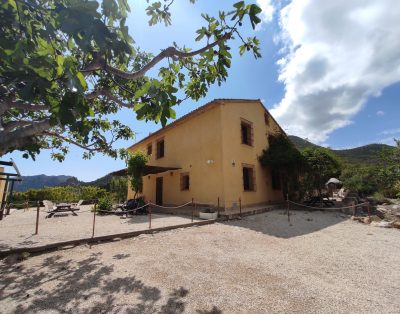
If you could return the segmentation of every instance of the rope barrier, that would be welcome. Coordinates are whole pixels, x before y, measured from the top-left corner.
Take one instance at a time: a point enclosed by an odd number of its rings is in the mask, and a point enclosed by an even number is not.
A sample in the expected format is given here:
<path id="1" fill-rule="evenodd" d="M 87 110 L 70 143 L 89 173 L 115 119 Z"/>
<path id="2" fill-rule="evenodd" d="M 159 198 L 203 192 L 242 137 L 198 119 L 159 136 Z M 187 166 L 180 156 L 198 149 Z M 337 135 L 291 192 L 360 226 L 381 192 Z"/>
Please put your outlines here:
<path id="1" fill-rule="evenodd" d="M 115 211 L 97 210 L 97 212 L 101 212 L 117 214 L 123 213 L 122 214 L 130 212 L 133 212 L 148 206 L 152 203 L 148 203 L 140 207 L 130 210 L 123 210 L 119 211 L 115 210 Z"/>
<path id="2" fill-rule="evenodd" d="M 177 206 L 170 206 L 170 207 L 158 205 L 150 202 L 150 203 L 147 204 L 154 206 L 155 207 L 156 207 L 168 209 L 175 209 L 184 207 L 190 204 L 192 204 L 192 202 L 189 202 L 185 204 Z"/>
<path id="3" fill-rule="evenodd" d="M 350 208 L 363 206 L 368 204 L 368 202 L 363 203 L 355 205 L 344 207 L 317 207 L 309 206 L 304 204 L 298 203 L 288 200 L 288 202 L 299 206 L 315 209 L 320 209 L 324 210 L 329 209 L 337 210 L 346 209 Z"/>

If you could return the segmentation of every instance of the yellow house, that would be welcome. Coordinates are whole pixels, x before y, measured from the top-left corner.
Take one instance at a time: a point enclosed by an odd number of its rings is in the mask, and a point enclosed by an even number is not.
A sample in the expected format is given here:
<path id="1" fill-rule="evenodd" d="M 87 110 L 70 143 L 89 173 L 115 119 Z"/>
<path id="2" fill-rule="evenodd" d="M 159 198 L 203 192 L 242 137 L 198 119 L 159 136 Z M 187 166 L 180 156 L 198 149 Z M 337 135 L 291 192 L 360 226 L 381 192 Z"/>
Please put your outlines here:
<path id="1" fill-rule="evenodd" d="M 271 174 L 270 170 L 263 168 L 257 158 L 268 145 L 268 134 L 284 132 L 259 100 L 235 99 L 216 99 L 184 116 L 140 141 L 129 148 L 131 152 L 142 150 L 150 156 L 148 164 L 153 171 L 144 177 L 142 194 L 146 201 L 151 201 L 161 205 L 178 205 L 189 202 L 193 197 L 196 203 L 217 205 L 219 201 L 220 208 L 237 208 L 239 197 L 243 207 L 257 206 L 284 200 L 280 184 Z M 129 189 L 127 198 L 132 198 L 134 193 Z"/>

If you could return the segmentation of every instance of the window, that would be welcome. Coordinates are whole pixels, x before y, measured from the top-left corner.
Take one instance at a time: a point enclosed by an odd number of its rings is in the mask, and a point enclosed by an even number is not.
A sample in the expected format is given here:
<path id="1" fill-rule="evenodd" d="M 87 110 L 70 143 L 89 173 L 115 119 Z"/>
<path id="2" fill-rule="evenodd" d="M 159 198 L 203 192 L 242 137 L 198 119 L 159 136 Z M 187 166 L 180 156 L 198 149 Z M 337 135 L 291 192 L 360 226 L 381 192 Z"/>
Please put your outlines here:
<path id="1" fill-rule="evenodd" d="M 281 188 L 281 183 L 280 174 L 278 170 L 272 170 L 271 172 L 272 188 L 278 190 L 282 189 Z"/>
<path id="2" fill-rule="evenodd" d="M 147 154 L 148 156 L 152 155 L 152 143 L 150 143 L 149 145 L 148 143 L 147 150 Z"/>
<path id="3" fill-rule="evenodd" d="M 247 121 L 243 121 L 242 119 L 241 124 L 241 134 L 242 144 L 244 144 L 252 146 L 253 144 L 253 132 L 252 123 Z"/>
<path id="4" fill-rule="evenodd" d="M 163 139 L 158 141 L 157 142 L 157 159 L 164 157 L 164 141 Z"/>
<path id="5" fill-rule="evenodd" d="M 254 168 L 251 166 L 243 166 L 243 183 L 244 191 L 255 191 L 255 185 Z"/>
<path id="6" fill-rule="evenodd" d="M 182 191 L 185 190 L 189 190 L 190 185 L 190 181 L 189 174 L 187 173 L 181 173 L 180 182 L 180 186 Z"/>

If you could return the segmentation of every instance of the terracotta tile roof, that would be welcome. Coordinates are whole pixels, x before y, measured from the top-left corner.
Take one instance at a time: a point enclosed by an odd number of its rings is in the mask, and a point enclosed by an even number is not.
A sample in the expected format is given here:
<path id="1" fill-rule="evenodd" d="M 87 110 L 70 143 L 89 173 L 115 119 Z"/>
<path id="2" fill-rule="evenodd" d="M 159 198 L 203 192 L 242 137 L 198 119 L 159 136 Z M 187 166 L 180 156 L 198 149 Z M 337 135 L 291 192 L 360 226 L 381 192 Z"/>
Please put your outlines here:
<path id="1" fill-rule="evenodd" d="M 271 117 L 274 121 L 279 127 L 283 133 L 285 133 L 276 121 L 268 111 L 263 104 L 260 99 L 245 99 L 217 98 L 199 107 L 177 119 L 172 122 L 164 127 L 152 133 L 146 137 L 134 144 L 129 147 L 130 148 L 142 143 L 150 138 L 158 135 L 162 132 L 170 128 L 171 128 L 185 120 L 191 117 L 204 112 L 216 106 L 217 105 L 221 105 L 227 103 L 238 103 L 236 102 L 244 103 L 242 102 L 250 103 L 257 102 L 261 104 L 264 109 Z"/>

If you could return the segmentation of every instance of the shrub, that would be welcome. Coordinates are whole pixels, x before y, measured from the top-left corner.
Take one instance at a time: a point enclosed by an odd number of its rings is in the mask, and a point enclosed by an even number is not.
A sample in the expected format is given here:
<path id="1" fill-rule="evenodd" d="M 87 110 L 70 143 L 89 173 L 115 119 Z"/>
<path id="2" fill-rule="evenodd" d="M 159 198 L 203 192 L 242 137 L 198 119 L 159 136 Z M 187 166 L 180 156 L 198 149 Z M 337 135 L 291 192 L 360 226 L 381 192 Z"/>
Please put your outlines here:
<path id="1" fill-rule="evenodd" d="M 399 180 L 395 182 L 393 186 L 393 194 L 398 198 L 400 198 L 400 180 Z"/>
<path id="2" fill-rule="evenodd" d="M 375 202 L 379 204 L 388 203 L 390 203 L 390 201 L 385 197 L 383 193 L 379 192 L 375 192 L 372 197 Z"/>
<path id="3" fill-rule="evenodd" d="M 98 200 L 97 207 L 97 211 L 109 211 L 112 210 L 112 203 L 111 199 L 107 194 L 106 196 L 102 197 Z M 101 212 L 99 213 L 102 214 Z"/>
<path id="4" fill-rule="evenodd" d="M 82 199 L 86 201 L 90 201 L 98 199 L 107 195 L 107 191 L 103 189 L 96 186 L 84 186 L 80 187 L 64 186 L 59 186 L 57 187 L 45 187 L 41 189 L 30 189 L 25 192 L 18 192 L 14 193 L 13 198 L 13 203 L 21 203 L 29 200 L 30 202 L 46 200 L 50 200 L 56 202 L 76 202 Z"/>

